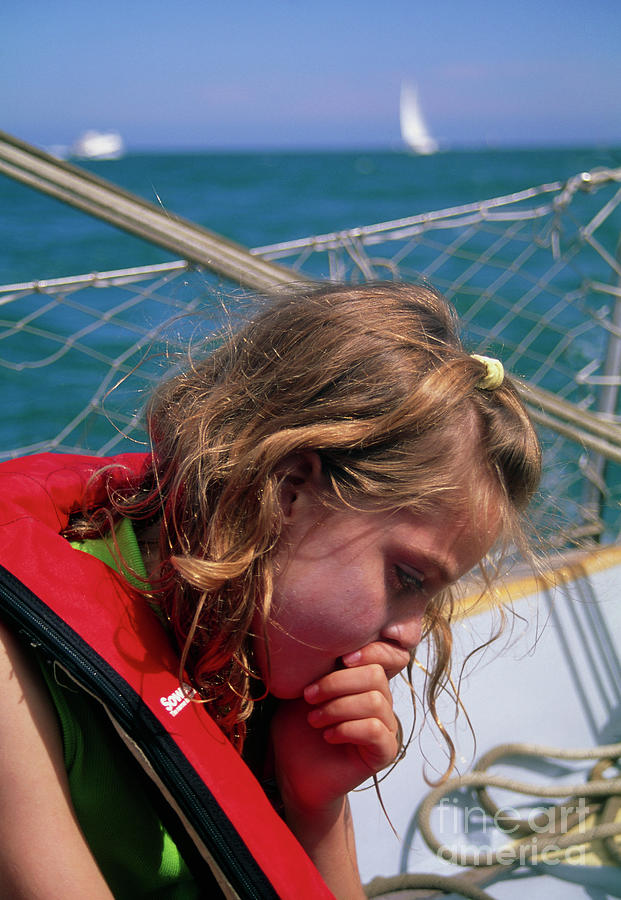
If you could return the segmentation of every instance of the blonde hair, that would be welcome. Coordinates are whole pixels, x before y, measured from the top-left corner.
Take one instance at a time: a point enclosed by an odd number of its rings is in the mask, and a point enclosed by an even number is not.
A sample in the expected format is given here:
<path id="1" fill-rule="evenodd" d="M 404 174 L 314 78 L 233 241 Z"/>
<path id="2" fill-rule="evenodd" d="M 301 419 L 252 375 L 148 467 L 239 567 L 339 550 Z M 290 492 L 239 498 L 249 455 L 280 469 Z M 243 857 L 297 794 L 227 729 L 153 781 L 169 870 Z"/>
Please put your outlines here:
<path id="1" fill-rule="evenodd" d="M 140 520 L 161 515 L 160 549 L 161 569 L 155 595 L 172 627 L 196 686 L 225 732 L 241 747 L 259 683 L 252 669 L 252 627 L 257 620 L 267 622 L 272 594 L 272 552 L 280 536 L 279 474 L 288 456 L 309 451 L 317 452 L 328 489 L 326 502 L 389 509 L 430 507 L 439 496 L 455 492 L 463 476 L 501 497 L 505 533 L 515 535 L 519 516 L 538 484 L 541 452 L 532 426 L 509 377 L 493 392 L 478 389 L 484 366 L 462 349 L 453 312 L 442 296 L 429 287 L 398 283 L 327 285 L 291 289 L 262 304 L 255 315 L 216 349 L 158 387 L 148 407 L 148 425 L 152 446 L 152 464 L 147 478 L 133 496 L 115 500 L 116 511 Z M 435 651 L 425 695 L 432 714 L 450 665 L 450 598 L 444 595 L 431 604 L 425 629 Z M 459 434 L 477 442 L 483 479 L 462 473 Z"/>

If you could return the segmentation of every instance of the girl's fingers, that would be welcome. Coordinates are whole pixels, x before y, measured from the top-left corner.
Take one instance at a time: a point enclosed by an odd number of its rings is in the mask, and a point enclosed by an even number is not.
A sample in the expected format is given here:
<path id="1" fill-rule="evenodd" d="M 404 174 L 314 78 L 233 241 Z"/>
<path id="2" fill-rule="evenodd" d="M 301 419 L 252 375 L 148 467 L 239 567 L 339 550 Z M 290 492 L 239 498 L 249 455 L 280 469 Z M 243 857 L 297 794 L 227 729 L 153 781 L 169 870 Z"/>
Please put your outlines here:
<path id="1" fill-rule="evenodd" d="M 378 771 L 393 762 L 398 752 L 398 742 L 395 733 L 390 731 L 383 722 L 376 719 L 348 720 L 325 730 L 323 734 L 324 739 L 331 744 L 350 744 L 355 745 L 357 752 L 371 771 Z"/>
<path id="2" fill-rule="evenodd" d="M 378 663 L 346 669 L 340 669 L 332 672 L 305 688 L 304 693 L 304 700 L 313 705 L 325 702 L 334 698 L 352 694 L 362 694 L 371 691 L 380 691 L 387 699 L 392 700 L 385 670 Z"/>
<path id="3" fill-rule="evenodd" d="M 411 656 L 410 651 L 397 645 L 383 641 L 378 641 L 367 645 L 355 652 L 343 657 L 343 662 L 346 667 L 354 667 L 375 664 L 382 666 L 388 679 L 392 678 L 404 669 L 410 661 Z"/>
<path id="4" fill-rule="evenodd" d="M 304 695 L 307 702 L 312 708 L 307 712 L 307 721 L 312 728 L 322 732 L 323 740 L 332 745 L 349 744 L 355 747 L 357 757 L 369 772 L 377 772 L 391 763 L 396 757 L 398 750 L 398 722 L 392 708 L 392 700 L 386 670 L 379 662 L 365 665 L 356 665 L 351 668 L 340 669 L 330 673 L 306 688 Z"/>
<path id="5" fill-rule="evenodd" d="M 391 704 L 383 693 L 379 691 L 370 691 L 364 694 L 347 695 L 327 702 L 310 710 L 307 717 L 309 724 L 316 728 L 325 728 L 334 724 L 350 720 L 376 719 L 395 731 L 397 727 L 396 717 L 393 712 Z"/>

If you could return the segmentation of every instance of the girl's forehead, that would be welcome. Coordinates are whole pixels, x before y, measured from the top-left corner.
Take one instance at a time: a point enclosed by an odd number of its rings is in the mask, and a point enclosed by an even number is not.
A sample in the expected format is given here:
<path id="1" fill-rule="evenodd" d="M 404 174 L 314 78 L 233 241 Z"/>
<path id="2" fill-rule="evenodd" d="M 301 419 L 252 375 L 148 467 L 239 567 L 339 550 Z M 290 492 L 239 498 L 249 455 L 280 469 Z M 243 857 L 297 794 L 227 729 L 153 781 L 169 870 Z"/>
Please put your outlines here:
<path id="1" fill-rule="evenodd" d="M 415 501 L 405 509 L 413 519 L 427 518 L 459 523 L 465 526 L 470 526 L 488 531 L 488 522 L 491 528 L 495 528 L 501 519 L 504 505 L 502 493 L 498 485 L 488 476 L 481 472 L 477 478 L 474 474 L 472 478 L 457 486 L 444 489 Z"/>
<path id="2" fill-rule="evenodd" d="M 333 536 L 331 530 L 335 523 L 339 525 L 339 534 L 347 543 L 354 555 L 369 552 L 387 553 L 388 557 L 401 559 L 415 566 L 422 565 L 426 572 L 432 572 L 446 584 L 451 584 L 476 565 L 489 551 L 500 535 L 502 524 L 501 510 L 493 501 L 479 505 L 470 505 L 445 496 L 422 506 L 380 511 L 351 510 L 343 516 L 336 513 L 335 518 L 328 517 L 324 537 L 329 542 Z"/>
<path id="3" fill-rule="evenodd" d="M 506 509 L 507 501 L 496 474 L 479 459 L 464 452 L 463 458 L 454 460 L 448 459 L 439 460 L 437 465 L 430 464 L 426 472 L 415 471 L 411 478 L 406 477 L 400 485 L 383 493 L 372 493 L 352 498 L 351 505 L 341 497 L 336 498 L 329 492 L 324 497 L 328 508 L 364 513 L 374 512 L 398 515 L 404 512 L 414 518 L 437 515 L 472 523 L 489 519 L 494 523 Z"/>
<path id="4" fill-rule="evenodd" d="M 402 502 L 394 503 L 394 498 L 376 497 L 366 497 L 350 506 L 339 503 L 328 505 L 334 511 L 348 513 L 352 518 L 352 522 L 358 519 L 381 523 L 380 527 L 390 527 L 402 523 L 407 526 L 423 522 L 435 525 L 440 528 L 444 525 L 458 525 L 484 535 L 499 533 L 505 516 L 506 501 L 499 485 L 491 473 L 480 468 L 474 468 L 469 471 L 461 469 L 461 478 L 447 485 L 445 479 L 430 488 L 423 483 L 413 485 L 410 494 L 406 489 Z"/>

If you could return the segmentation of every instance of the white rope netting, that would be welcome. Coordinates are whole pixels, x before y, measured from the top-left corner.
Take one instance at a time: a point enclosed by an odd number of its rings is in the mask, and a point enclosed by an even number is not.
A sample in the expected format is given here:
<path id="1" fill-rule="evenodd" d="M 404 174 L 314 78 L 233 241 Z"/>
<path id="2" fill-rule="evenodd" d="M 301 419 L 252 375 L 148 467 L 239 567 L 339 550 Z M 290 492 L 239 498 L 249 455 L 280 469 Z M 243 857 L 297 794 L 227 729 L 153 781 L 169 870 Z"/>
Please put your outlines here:
<path id="1" fill-rule="evenodd" d="M 502 357 L 507 370 L 571 405 L 574 412 L 595 412 L 616 431 L 621 359 L 621 269 L 618 248 L 621 225 L 621 170 L 597 170 L 502 197 L 389 222 L 257 248 L 252 254 L 285 264 L 299 272 L 301 277 L 356 281 L 375 279 L 427 280 L 445 293 L 458 309 L 472 350 Z M 243 296 L 211 274 L 181 262 L 0 287 L 0 367 L 4 384 L 4 427 L 0 459 L 41 450 L 108 452 L 141 448 L 140 410 L 145 393 L 167 368 L 168 362 L 199 329 L 205 335 L 221 320 L 222 291 L 234 309 Z M 604 532 L 615 537 L 619 530 L 619 463 L 584 450 L 580 436 L 541 427 L 546 457 L 544 492 L 548 499 L 540 503 L 539 518 L 551 530 L 563 529 L 564 537 Z"/>

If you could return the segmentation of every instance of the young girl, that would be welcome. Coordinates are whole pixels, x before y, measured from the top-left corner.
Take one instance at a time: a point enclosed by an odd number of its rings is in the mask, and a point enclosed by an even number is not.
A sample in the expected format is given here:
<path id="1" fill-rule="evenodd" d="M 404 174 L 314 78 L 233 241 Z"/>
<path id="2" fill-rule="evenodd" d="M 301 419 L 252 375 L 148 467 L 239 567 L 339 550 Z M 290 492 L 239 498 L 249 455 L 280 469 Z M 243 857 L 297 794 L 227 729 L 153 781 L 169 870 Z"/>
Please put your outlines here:
<path id="1" fill-rule="evenodd" d="M 206 710 L 242 756 L 336 898 L 362 897 L 346 794 L 393 762 L 400 749 L 400 728 L 392 709 L 389 680 L 407 667 L 423 638 L 434 648 L 427 700 L 431 710 L 447 675 L 450 655 L 451 587 L 495 546 L 519 535 L 519 516 L 539 482 L 540 456 L 537 439 L 515 389 L 497 361 L 466 354 L 458 340 L 453 313 L 431 288 L 402 284 L 310 287 L 281 294 L 211 353 L 161 385 L 147 409 L 151 454 L 96 464 L 51 457 L 32 474 L 28 461 L 6 470 L 21 497 L 36 489 L 44 495 L 46 526 L 62 533 L 63 582 L 54 591 L 72 590 L 91 553 L 125 573 L 125 595 L 138 597 L 133 627 L 141 642 L 147 618 L 174 648 L 195 692 L 190 707 Z M 20 644 L 10 628 L 2 630 L 0 758 L 0 895 L 13 898 L 216 897 L 216 890 L 192 874 L 192 860 L 172 841 L 154 800 L 97 703 L 47 662 L 49 655 Z M 41 556 L 29 529 L 30 513 L 3 515 L 0 525 L 17 529 L 29 555 L 30 580 L 50 581 L 56 555 Z M 111 626 L 107 592 L 88 586 L 88 598 L 102 614 L 88 617 L 94 640 L 108 628 L 123 648 L 126 631 Z M 78 471 L 81 488 L 60 502 L 56 484 Z M 188 704 L 191 690 L 161 698 L 169 713 Z M 14 571 L 15 542 L 2 550 L 2 564 Z M 208 771 L 218 753 L 205 750 L 203 762 Z M 0 496 L 9 490 L 0 466 Z M 279 896 L 302 897 L 295 885 Z M 79 760 L 81 789 L 74 784 Z M 149 843 L 153 819 L 158 835 Z"/>

